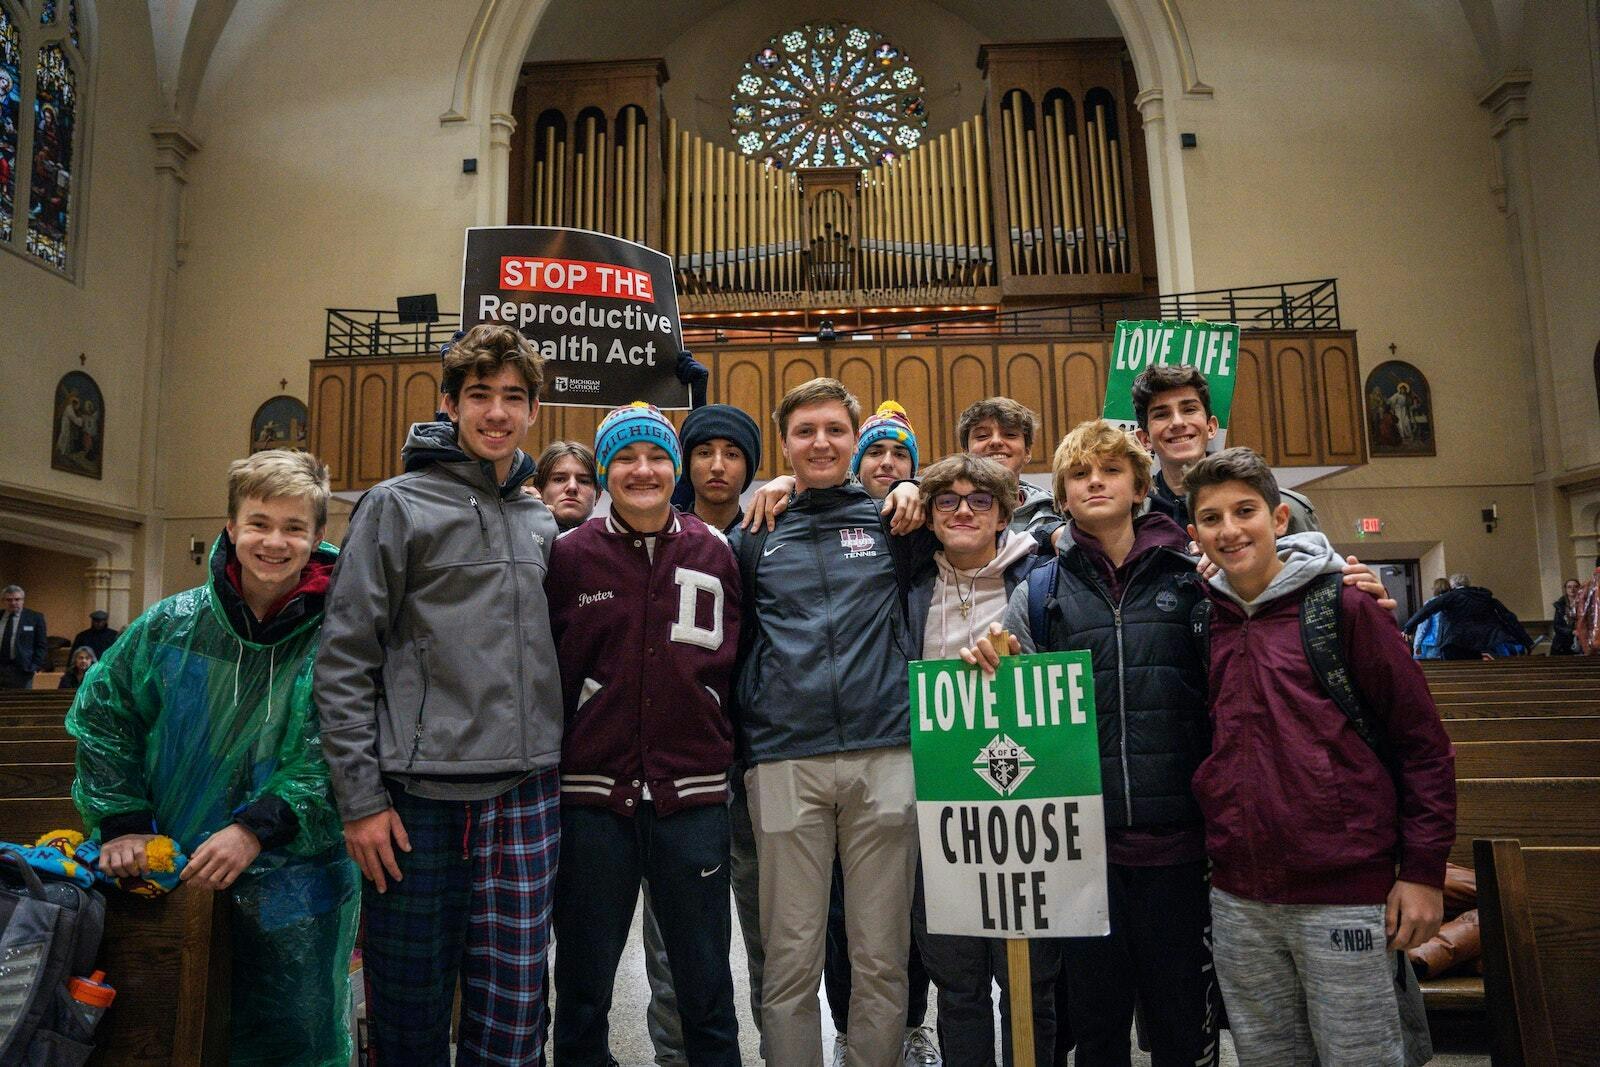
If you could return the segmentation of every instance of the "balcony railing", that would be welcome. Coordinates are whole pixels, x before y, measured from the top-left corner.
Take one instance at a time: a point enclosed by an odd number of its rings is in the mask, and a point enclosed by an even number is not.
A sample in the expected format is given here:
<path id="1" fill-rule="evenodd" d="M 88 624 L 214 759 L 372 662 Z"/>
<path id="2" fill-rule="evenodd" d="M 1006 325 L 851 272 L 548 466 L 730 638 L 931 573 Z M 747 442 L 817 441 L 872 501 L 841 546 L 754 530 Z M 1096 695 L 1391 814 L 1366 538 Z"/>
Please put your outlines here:
<path id="1" fill-rule="evenodd" d="M 1057 306 L 1009 311 L 990 309 L 963 311 L 948 308 L 908 306 L 874 309 L 892 321 L 867 321 L 868 312 L 847 309 L 832 317 L 826 309 L 805 312 L 799 321 L 754 325 L 686 325 L 684 333 L 687 348 L 730 342 L 776 343 L 819 340 L 819 329 L 831 322 L 835 340 L 1106 334 L 1112 332 L 1117 321 L 1134 319 L 1203 320 L 1238 323 L 1244 331 L 1276 331 L 1341 330 L 1336 278 L 1159 295 L 1093 300 Z M 403 322 L 394 310 L 327 309 L 324 358 L 389 358 L 435 354 L 460 326 L 459 313 L 443 313 L 432 323 Z"/>

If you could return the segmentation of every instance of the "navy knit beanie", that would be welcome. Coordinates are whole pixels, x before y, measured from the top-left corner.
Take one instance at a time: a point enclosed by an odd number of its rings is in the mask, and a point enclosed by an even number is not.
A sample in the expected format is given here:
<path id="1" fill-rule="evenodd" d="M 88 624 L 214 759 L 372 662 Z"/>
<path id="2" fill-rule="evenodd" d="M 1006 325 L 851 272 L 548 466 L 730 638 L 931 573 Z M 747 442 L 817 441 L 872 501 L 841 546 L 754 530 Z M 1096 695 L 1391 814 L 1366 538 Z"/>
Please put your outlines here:
<path id="1" fill-rule="evenodd" d="M 739 408 L 724 404 L 712 404 L 693 409 L 686 417 L 679 432 L 684 460 L 684 468 L 673 496 L 673 504 L 681 511 L 693 510 L 695 497 L 689 473 L 689 460 L 695 446 L 717 438 L 729 440 L 744 453 L 747 461 L 745 477 L 741 492 L 749 488 L 761 461 L 761 441 L 759 427 L 753 418 Z"/>

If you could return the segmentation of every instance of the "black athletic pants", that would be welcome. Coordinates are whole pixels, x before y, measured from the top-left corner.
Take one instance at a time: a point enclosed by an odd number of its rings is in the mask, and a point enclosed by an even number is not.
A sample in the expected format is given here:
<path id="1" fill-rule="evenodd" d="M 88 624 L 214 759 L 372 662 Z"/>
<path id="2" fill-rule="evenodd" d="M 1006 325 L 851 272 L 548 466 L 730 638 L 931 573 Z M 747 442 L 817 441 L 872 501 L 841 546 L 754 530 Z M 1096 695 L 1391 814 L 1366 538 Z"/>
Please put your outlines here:
<path id="1" fill-rule="evenodd" d="M 1145 1006 L 1141 1019 L 1149 1043 L 1152 1067 L 1187 1067 L 1217 1063 L 1219 1002 L 1210 949 L 1210 914 L 1207 863 L 1201 862 L 1142 868 L 1108 863 L 1108 885 L 1111 935 L 1098 938 L 1065 938 L 1060 941 L 1062 957 L 1060 991 L 1067 1001 L 1067 1014 L 1077 1049 L 1072 1062 L 1078 1067 L 1127 1067 L 1131 1060 L 1130 1036 L 1136 998 Z M 1067 1067 L 1066 1055 L 1058 1055 L 1055 1067 Z"/>

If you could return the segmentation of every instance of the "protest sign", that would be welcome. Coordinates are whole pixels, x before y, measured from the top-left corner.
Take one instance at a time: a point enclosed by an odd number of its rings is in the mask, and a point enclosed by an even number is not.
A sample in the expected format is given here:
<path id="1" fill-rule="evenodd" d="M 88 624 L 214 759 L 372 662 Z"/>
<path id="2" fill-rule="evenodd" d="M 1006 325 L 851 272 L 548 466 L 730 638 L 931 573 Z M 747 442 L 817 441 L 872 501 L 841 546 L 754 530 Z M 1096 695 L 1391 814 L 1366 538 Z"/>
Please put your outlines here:
<path id="1" fill-rule="evenodd" d="M 1103 418 L 1133 430 L 1137 425 L 1131 392 L 1135 377 L 1153 365 L 1194 365 L 1206 376 L 1212 409 L 1220 428 L 1214 447 L 1223 447 L 1232 406 L 1240 333 L 1236 324 L 1189 321 L 1118 321 L 1114 332 Z"/>
<path id="2" fill-rule="evenodd" d="M 1006 657 L 992 680 L 958 660 L 916 661 L 910 664 L 912 742 L 928 927 L 931 933 L 1011 938 L 1097 936 L 1108 933 L 1104 829 L 1091 655 L 1086 651 Z"/>
<path id="3" fill-rule="evenodd" d="M 665 410 L 690 407 L 688 388 L 676 379 L 676 360 L 683 345 L 670 257 L 641 244 L 586 230 L 551 227 L 481 227 L 468 229 L 463 272 L 462 329 L 488 321 L 516 326 L 546 358 L 544 402 L 560 406 L 618 407 L 640 399 Z"/>

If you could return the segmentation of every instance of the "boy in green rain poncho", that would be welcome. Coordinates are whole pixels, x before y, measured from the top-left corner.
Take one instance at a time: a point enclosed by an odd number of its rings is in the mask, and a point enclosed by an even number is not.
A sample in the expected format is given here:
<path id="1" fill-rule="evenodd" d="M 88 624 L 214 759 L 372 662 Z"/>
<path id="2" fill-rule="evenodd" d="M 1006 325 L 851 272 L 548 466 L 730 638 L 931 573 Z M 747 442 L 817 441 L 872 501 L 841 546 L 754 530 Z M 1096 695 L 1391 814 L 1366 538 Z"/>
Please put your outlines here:
<path id="1" fill-rule="evenodd" d="M 170 835 L 190 857 L 183 880 L 229 894 L 232 906 L 233 970 L 231 1062 L 238 1064 L 347 1065 L 351 1058 L 348 971 L 358 912 L 358 875 L 344 851 L 341 824 L 332 804 L 312 696 L 312 670 L 336 549 L 321 541 L 330 493 L 325 466 L 307 453 L 269 449 L 230 465 L 229 523 L 212 548 L 208 583 L 158 602 L 135 621 L 86 677 L 66 722 L 78 745 L 74 799 L 88 828 L 102 839 L 101 868 L 116 876 L 144 874 L 144 844 L 155 833 Z"/>

